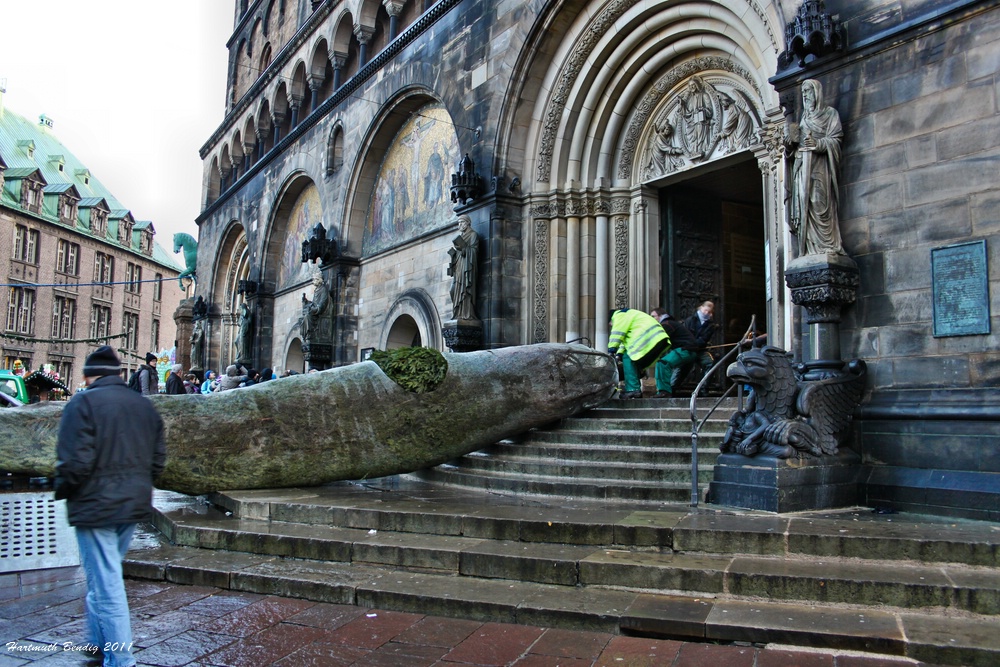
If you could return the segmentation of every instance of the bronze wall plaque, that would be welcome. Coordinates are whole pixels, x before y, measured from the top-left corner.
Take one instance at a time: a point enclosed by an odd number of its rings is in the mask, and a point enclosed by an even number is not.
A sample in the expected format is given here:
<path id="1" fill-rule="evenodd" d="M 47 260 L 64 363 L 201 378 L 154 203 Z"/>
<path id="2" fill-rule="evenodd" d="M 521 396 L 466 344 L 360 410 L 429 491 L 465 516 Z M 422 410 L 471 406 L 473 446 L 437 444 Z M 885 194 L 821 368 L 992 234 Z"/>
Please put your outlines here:
<path id="1" fill-rule="evenodd" d="M 933 335 L 937 337 L 990 334 L 990 310 L 987 257 L 985 240 L 931 249 L 933 308 Z"/>

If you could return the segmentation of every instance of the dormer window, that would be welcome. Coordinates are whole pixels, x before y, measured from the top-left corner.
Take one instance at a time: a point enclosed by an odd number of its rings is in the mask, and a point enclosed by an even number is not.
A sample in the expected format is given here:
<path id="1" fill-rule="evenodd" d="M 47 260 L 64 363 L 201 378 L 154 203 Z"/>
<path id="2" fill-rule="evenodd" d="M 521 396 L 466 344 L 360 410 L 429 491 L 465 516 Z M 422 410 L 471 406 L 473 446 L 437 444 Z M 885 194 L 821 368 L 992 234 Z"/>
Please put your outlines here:
<path id="1" fill-rule="evenodd" d="M 140 251 L 148 256 L 152 256 L 153 240 L 153 234 L 147 230 L 142 232 L 140 239 Z"/>
<path id="2" fill-rule="evenodd" d="M 90 181 L 91 175 L 88 169 L 78 169 L 74 174 L 81 180 L 84 185 L 89 185 Z"/>
<path id="3" fill-rule="evenodd" d="M 25 179 L 22 186 L 23 190 L 22 195 L 22 205 L 24 209 L 36 213 L 41 213 L 42 197 L 42 183 L 33 180 Z"/>
<path id="4" fill-rule="evenodd" d="M 119 231 L 118 240 L 122 245 L 131 246 L 132 232 L 133 225 L 124 219 L 123 218 L 119 224 Z"/>
<path id="5" fill-rule="evenodd" d="M 61 217 L 63 221 L 71 222 L 71 221 L 75 220 L 77 213 L 77 202 L 72 198 L 65 195 L 61 197 Z"/>
<path id="6" fill-rule="evenodd" d="M 35 143 L 31 140 L 18 140 L 18 146 L 25 152 L 26 156 L 30 159 L 34 159 Z"/>
<path id="7" fill-rule="evenodd" d="M 105 212 L 95 208 L 91 213 L 91 229 L 94 234 L 100 237 L 104 237 L 106 235 L 107 227 L 107 218 Z"/>

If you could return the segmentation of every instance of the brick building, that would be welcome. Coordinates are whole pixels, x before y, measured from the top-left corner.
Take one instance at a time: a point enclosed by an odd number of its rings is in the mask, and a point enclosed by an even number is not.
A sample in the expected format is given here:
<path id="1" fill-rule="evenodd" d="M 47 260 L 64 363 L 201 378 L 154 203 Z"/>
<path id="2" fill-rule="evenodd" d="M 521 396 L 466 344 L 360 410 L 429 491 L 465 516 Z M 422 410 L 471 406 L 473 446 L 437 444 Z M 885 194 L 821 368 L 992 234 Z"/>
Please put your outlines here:
<path id="1" fill-rule="evenodd" d="M 156 242 L 153 222 L 136 219 L 56 137 L 52 121 L 42 115 L 35 123 L 6 108 L 0 90 L 0 259 L 6 285 L 0 296 L 2 368 L 12 368 L 18 358 L 29 371 L 49 363 L 71 388 L 78 386 L 85 355 L 104 342 L 118 349 L 127 368 L 134 368 L 147 352 L 173 348 L 175 335 L 174 312 L 185 295 L 177 283 L 178 263 Z"/>

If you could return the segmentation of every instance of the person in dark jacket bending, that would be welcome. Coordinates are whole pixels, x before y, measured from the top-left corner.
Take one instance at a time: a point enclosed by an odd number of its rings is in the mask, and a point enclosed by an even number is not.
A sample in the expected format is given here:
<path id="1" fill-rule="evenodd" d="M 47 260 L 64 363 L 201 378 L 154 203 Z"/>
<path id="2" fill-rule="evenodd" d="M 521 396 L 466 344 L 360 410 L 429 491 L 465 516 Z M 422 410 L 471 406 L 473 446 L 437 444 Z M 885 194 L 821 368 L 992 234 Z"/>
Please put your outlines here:
<path id="1" fill-rule="evenodd" d="M 147 520 L 151 514 L 153 484 L 165 467 L 166 453 L 163 422 L 152 403 L 130 389 L 120 376 L 120 360 L 110 346 L 102 346 L 86 358 L 83 371 L 86 390 L 77 393 L 64 408 L 58 432 L 55 499 L 67 499 L 68 521 L 75 529 L 87 586 L 85 602 L 90 645 L 94 653 L 103 653 L 105 666 L 127 666 L 137 664 L 131 652 L 133 645 L 128 606 L 122 574 L 122 563 L 137 522 Z"/>
<path id="2" fill-rule="evenodd" d="M 672 344 L 671 350 L 659 360 L 656 366 L 657 386 L 669 387 L 669 390 L 661 390 L 656 393 L 655 398 L 669 398 L 682 382 L 681 373 L 690 367 L 697 359 L 698 343 L 694 336 L 683 323 L 669 315 L 662 307 L 654 307 L 649 314 L 658 321 L 670 337 Z"/>

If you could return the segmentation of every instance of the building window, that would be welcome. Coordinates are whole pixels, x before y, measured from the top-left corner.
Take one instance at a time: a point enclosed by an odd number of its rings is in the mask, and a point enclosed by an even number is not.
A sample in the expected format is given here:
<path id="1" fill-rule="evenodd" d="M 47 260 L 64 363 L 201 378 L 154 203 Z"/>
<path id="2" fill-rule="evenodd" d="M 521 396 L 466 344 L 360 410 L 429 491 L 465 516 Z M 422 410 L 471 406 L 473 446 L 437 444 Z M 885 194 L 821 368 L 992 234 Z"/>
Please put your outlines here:
<path id="1" fill-rule="evenodd" d="M 76 304 L 75 299 L 57 295 L 53 298 L 53 312 L 51 334 L 52 338 L 58 340 L 70 340 L 75 338 Z"/>
<path id="2" fill-rule="evenodd" d="M 163 275 L 160 273 L 154 273 L 155 281 L 153 287 L 153 299 L 158 302 L 161 301 L 162 293 L 162 287 Z"/>
<path id="3" fill-rule="evenodd" d="M 126 267 L 126 280 L 125 291 L 130 293 L 141 294 L 142 267 L 129 261 Z"/>
<path id="4" fill-rule="evenodd" d="M 10 370 L 13 369 L 16 361 L 20 361 L 25 369 L 29 369 L 32 368 L 32 357 L 17 351 L 9 351 L 5 350 L 3 358 L 3 368 Z"/>
<path id="5" fill-rule="evenodd" d="M 126 335 L 125 340 L 125 345 L 126 349 L 136 351 L 138 348 L 139 314 L 126 311 L 123 315 L 123 328 Z"/>
<path id="6" fill-rule="evenodd" d="M 104 237 L 106 235 L 107 223 L 106 212 L 95 209 L 94 208 L 91 213 L 91 229 L 94 234 L 100 237 Z"/>
<path id="7" fill-rule="evenodd" d="M 92 311 L 90 337 L 105 339 L 109 336 L 111 323 L 111 308 L 107 306 L 98 305 L 94 304 Z"/>
<path id="8" fill-rule="evenodd" d="M 73 221 L 76 217 L 76 202 L 71 198 L 65 195 L 62 199 L 62 217 L 64 221 Z"/>
<path id="9" fill-rule="evenodd" d="M 32 212 L 39 213 L 41 209 L 41 184 L 33 181 L 24 180 L 23 182 L 25 190 L 23 204 L 25 209 Z"/>
<path id="10" fill-rule="evenodd" d="M 123 219 L 119 224 L 119 229 L 118 242 L 130 248 L 132 237 L 132 224 Z"/>
<path id="11" fill-rule="evenodd" d="M 80 246 L 65 240 L 60 239 L 58 242 L 57 253 L 57 262 L 56 271 L 73 276 L 79 276 L 79 268 Z"/>
<path id="12" fill-rule="evenodd" d="M 15 225 L 14 246 L 13 259 L 27 263 L 37 265 L 38 261 L 39 232 L 22 225 Z"/>
<path id="13" fill-rule="evenodd" d="M 152 320 L 151 339 L 151 349 L 158 351 L 160 350 L 160 321 L 157 319 Z"/>
<path id="14" fill-rule="evenodd" d="M 95 262 L 94 275 L 93 279 L 95 283 L 112 283 L 114 279 L 114 270 L 113 272 L 114 258 L 110 255 L 98 251 L 95 255 Z"/>
<path id="15" fill-rule="evenodd" d="M 33 335 L 34 329 L 35 290 L 20 287 L 10 287 L 7 325 L 6 329 L 10 332 L 27 335 Z"/>
<path id="16" fill-rule="evenodd" d="M 53 368 L 53 370 L 63 382 L 69 386 L 72 385 L 74 378 L 72 372 L 72 360 L 60 360 L 50 359 L 49 363 Z"/>

